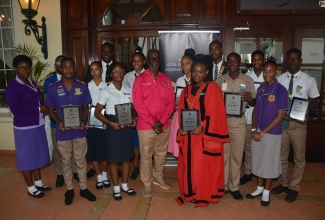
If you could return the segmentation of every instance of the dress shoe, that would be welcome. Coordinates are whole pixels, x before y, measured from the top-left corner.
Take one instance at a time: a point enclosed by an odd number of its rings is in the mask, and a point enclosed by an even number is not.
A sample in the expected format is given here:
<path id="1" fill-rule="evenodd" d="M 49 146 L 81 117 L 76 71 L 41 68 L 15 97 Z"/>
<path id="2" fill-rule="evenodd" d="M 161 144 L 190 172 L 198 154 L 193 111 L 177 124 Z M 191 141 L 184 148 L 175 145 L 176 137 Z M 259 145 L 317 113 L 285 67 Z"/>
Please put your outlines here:
<path id="1" fill-rule="evenodd" d="M 73 173 L 73 177 L 76 181 L 77 179 L 78 184 L 79 182 L 79 180 L 78 173 Z"/>
<path id="2" fill-rule="evenodd" d="M 170 189 L 171 187 L 169 184 L 164 181 L 163 177 L 159 177 L 161 178 L 154 178 L 153 183 L 154 184 L 159 186 L 164 189 Z"/>
<path id="3" fill-rule="evenodd" d="M 40 190 L 41 191 L 50 191 L 52 188 L 45 185 L 41 186 L 42 187 L 38 186 L 35 185 L 36 189 Z"/>
<path id="4" fill-rule="evenodd" d="M 97 182 L 96 185 L 96 189 L 103 189 L 103 182 Z"/>
<path id="5" fill-rule="evenodd" d="M 92 177 L 97 173 L 95 171 L 92 167 L 87 173 L 87 179 L 91 178 Z"/>
<path id="6" fill-rule="evenodd" d="M 235 191 L 233 191 L 229 190 L 229 194 L 231 194 L 235 200 L 243 200 L 243 196 L 241 194 L 239 190 Z"/>
<path id="7" fill-rule="evenodd" d="M 64 183 L 64 179 L 63 175 L 57 175 L 56 183 L 56 187 L 62 187 Z"/>
<path id="8" fill-rule="evenodd" d="M 34 191 L 33 193 L 30 193 L 28 190 L 28 195 L 29 195 L 36 198 L 40 198 L 44 197 L 45 194 L 42 192 L 38 190 Z"/>
<path id="9" fill-rule="evenodd" d="M 135 193 L 134 189 L 130 188 L 129 189 L 125 191 L 126 190 L 121 189 L 122 192 L 126 193 L 130 196 L 135 196 L 136 195 L 136 191 Z"/>
<path id="10" fill-rule="evenodd" d="M 118 193 L 113 192 L 113 198 L 118 201 L 121 200 L 122 200 L 122 196 L 120 192 L 116 192 Z"/>
<path id="11" fill-rule="evenodd" d="M 143 193 L 143 196 L 146 197 L 151 197 L 153 194 L 152 190 L 152 186 L 150 184 L 149 186 L 145 186 Z"/>
<path id="12" fill-rule="evenodd" d="M 93 194 L 87 189 L 82 189 L 84 190 L 80 190 L 80 196 L 87 199 L 88 201 L 92 201 L 92 202 L 96 201 L 96 196 Z"/>
<path id="13" fill-rule="evenodd" d="M 265 201 L 261 200 L 261 205 L 264 206 L 269 206 L 270 202 L 270 198 L 269 197 L 269 201 Z"/>
<path id="14" fill-rule="evenodd" d="M 262 196 L 262 194 L 263 192 L 259 194 L 254 196 L 255 195 L 249 194 L 247 194 L 246 197 L 248 199 L 253 199 L 257 197 Z"/>
<path id="15" fill-rule="evenodd" d="M 71 205 L 73 201 L 74 195 L 74 191 L 72 188 L 71 190 L 67 190 L 65 194 L 65 205 Z"/>
<path id="16" fill-rule="evenodd" d="M 111 185 L 110 181 L 108 180 L 103 180 L 103 184 L 105 188 L 109 188 Z"/>
<path id="17" fill-rule="evenodd" d="M 134 169 L 130 177 L 130 179 L 134 180 L 137 179 L 137 178 L 139 174 L 139 168 L 138 167 L 134 167 Z"/>
<path id="18" fill-rule="evenodd" d="M 243 185 L 250 181 L 252 181 L 252 174 L 246 174 L 240 178 L 240 184 L 238 185 Z"/>
<path id="19" fill-rule="evenodd" d="M 298 191 L 292 190 L 293 189 L 288 189 L 287 194 L 285 198 L 285 201 L 290 202 L 294 202 L 296 199 L 298 195 Z"/>
<path id="20" fill-rule="evenodd" d="M 287 192 L 288 188 L 289 187 L 285 187 L 280 184 L 281 185 L 279 185 L 271 190 L 271 193 L 274 194 L 279 194 L 283 192 Z"/>

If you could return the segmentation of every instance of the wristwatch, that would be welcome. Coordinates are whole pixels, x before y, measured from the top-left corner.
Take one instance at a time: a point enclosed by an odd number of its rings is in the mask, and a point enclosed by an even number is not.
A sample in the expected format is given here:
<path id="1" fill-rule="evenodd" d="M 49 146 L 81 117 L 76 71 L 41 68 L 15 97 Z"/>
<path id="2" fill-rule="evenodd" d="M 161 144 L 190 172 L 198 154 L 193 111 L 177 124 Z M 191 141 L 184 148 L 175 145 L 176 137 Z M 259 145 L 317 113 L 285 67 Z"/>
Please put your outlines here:
<path id="1" fill-rule="evenodd" d="M 256 128 L 252 128 L 251 131 L 252 132 L 256 131 L 257 129 Z"/>

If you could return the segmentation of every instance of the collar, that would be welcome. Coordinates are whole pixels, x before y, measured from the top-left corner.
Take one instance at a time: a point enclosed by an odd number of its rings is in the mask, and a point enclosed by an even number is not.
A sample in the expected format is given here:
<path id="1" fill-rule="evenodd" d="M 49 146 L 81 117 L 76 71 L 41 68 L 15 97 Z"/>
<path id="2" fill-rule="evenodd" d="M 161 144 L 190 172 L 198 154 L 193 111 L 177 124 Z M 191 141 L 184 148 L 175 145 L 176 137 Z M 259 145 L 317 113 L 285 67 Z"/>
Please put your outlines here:
<path id="1" fill-rule="evenodd" d="M 294 76 L 294 80 L 295 79 L 301 78 L 302 74 L 301 70 L 300 70 L 292 76 Z M 287 74 L 284 76 L 290 80 L 292 75 L 292 73 L 291 75 L 288 71 L 284 74 Z"/>
<path id="2" fill-rule="evenodd" d="M 118 90 L 115 86 L 113 82 L 113 81 L 108 85 L 107 89 L 108 87 L 108 90 L 112 90 L 119 91 L 119 92 L 123 91 L 124 87 L 124 86 L 123 82 L 122 85 L 121 90 Z"/>
<path id="3" fill-rule="evenodd" d="M 20 80 L 18 76 L 16 76 L 16 81 L 20 84 L 26 85 L 25 84 L 21 79 Z M 32 80 L 31 81 L 30 77 L 28 77 L 28 82 L 29 80 L 30 84 L 34 86 L 34 84 Z"/>
<path id="4" fill-rule="evenodd" d="M 105 68 L 106 68 L 107 64 L 108 65 L 110 66 L 113 62 L 113 61 L 112 59 L 110 63 L 107 63 L 102 60 L 101 63 L 102 61 L 102 67 Z"/>

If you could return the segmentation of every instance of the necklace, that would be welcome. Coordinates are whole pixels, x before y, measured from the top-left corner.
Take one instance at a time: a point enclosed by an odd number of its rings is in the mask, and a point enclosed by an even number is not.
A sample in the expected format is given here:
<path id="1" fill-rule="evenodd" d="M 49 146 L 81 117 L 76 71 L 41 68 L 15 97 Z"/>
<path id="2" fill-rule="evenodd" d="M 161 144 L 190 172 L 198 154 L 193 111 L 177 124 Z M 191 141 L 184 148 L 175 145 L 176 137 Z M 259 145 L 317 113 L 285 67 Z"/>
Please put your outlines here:
<path id="1" fill-rule="evenodd" d="M 192 109 L 194 104 L 195 104 L 195 102 L 197 98 L 206 87 L 208 86 L 209 82 L 208 82 L 204 85 L 206 86 L 200 86 L 202 87 L 201 90 L 197 91 L 196 95 L 195 95 L 193 100 L 192 101 L 191 103 L 188 99 L 188 86 L 185 87 L 186 91 L 185 92 L 185 98 L 187 102 L 189 109 Z"/>

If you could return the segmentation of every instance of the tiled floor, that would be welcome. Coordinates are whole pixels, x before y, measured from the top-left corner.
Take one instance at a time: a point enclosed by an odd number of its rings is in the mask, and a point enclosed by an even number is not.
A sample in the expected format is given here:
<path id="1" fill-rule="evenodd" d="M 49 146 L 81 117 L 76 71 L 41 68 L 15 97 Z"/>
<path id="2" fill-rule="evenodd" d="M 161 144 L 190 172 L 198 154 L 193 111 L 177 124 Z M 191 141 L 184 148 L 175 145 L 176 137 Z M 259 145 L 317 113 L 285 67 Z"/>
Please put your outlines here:
<path id="1" fill-rule="evenodd" d="M 56 174 L 53 165 L 48 166 L 42 170 L 43 182 L 53 187 L 52 191 L 46 192 L 46 196 L 40 199 L 33 198 L 27 195 L 27 189 L 21 173 L 17 171 L 15 156 L 11 154 L 0 154 L 0 220 L 13 220 L 17 219 L 30 220 L 49 220 L 100 219 L 104 220 L 113 219 L 150 219 L 154 220 L 195 219 L 207 220 L 208 219 L 238 219 L 242 220 L 249 219 L 283 219 L 287 220 L 294 219 L 325 219 L 325 163 L 307 163 L 301 189 L 297 201 L 293 203 L 286 203 L 283 198 L 284 194 L 271 197 L 271 203 L 269 207 L 261 207 L 259 199 L 249 200 L 235 201 L 231 196 L 227 195 L 221 199 L 220 203 L 212 204 L 205 208 L 194 208 L 192 203 L 187 203 L 182 206 L 178 206 L 174 200 L 179 194 L 176 175 L 176 167 L 166 167 L 165 172 L 166 180 L 172 185 L 172 189 L 168 190 L 164 190 L 154 185 L 154 194 L 152 198 L 146 198 L 142 196 L 143 185 L 139 179 L 134 181 L 130 179 L 129 186 L 134 188 L 138 194 L 134 197 L 130 197 L 123 193 L 123 201 L 115 201 L 112 197 L 112 188 L 100 190 L 95 189 L 95 176 L 88 181 L 88 186 L 91 191 L 97 195 L 97 202 L 89 202 L 79 196 L 79 190 L 78 185 L 75 181 L 75 190 L 76 194 L 72 205 L 68 206 L 64 205 L 64 199 L 65 187 L 55 188 L 55 182 Z M 247 183 L 239 188 L 244 195 L 255 189 L 256 185 L 255 181 Z M 273 186 L 277 185 L 276 181 Z"/>

